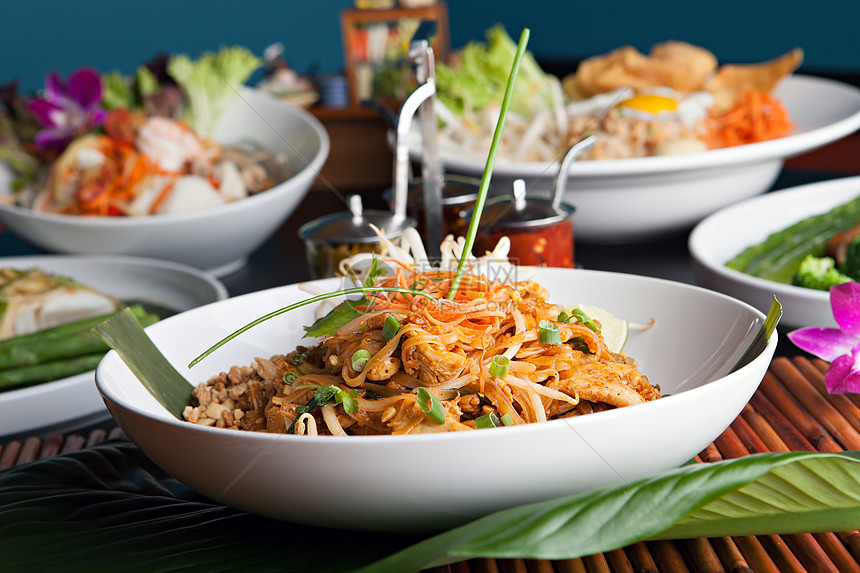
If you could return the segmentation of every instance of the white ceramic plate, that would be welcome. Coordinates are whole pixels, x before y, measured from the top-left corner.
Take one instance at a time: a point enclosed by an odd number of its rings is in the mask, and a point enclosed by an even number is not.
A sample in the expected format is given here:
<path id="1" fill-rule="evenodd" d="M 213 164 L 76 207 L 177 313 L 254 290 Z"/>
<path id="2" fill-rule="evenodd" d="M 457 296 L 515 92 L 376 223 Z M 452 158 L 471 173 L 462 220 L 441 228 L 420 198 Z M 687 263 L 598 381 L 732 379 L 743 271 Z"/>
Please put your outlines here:
<path id="1" fill-rule="evenodd" d="M 793 286 L 754 277 L 726 267 L 725 263 L 748 246 L 759 243 L 769 235 L 805 218 L 823 212 L 860 195 L 860 177 L 849 177 L 800 186 L 766 194 L 723 209 L 706 218 L 695 227 L 689 238 L 688 245 L 693 260 L 697 282 L 703 286 L 737 297 L 764 311 L 768 309 L 774 296 L 782 303 L 784 312 L 781 325 L 792 327 L 817 326 L 836 326 L 831 310 L 828 292 Z"/>
<path id="2" fill-rule="evenodd" d="M 217 276 L 223 276 L 243 266 L 249 256 L 275 232 L 300 203 L 315 180 L 328 156 L 330 144 L 327 132 L 320 122 L 306 110 L 252 89 L 243 89 L 215 126 L 214 140 L 226 143 L 253 142 L 274 153 L 282 153 L 294 173 L 292 177 L 272 188 L 244 199 L 216 207 L 185 214 L 156 215 L 140 217 L 86 217 L 44 213 L 0 203 L 0 220 L 14 233 L 49 252 L 74 254 L 132 255 L 173 261 L 203 269 Z M 0 191 L 8 189 L 10 176 L 0 161 Z"/>
<path id="3" fill-rule="evenodd" d="M 565 200 L 577 209 L 574 218 L 576 240 L 610 243 L 648 238 L 691 227 L 705 216 L 721 208 L 768 190 L 778 175 L 786 158 L 806 152 L 846 136 L 860 127 L 860 89 L 831 80 L 795 74 L 784 79 L 774 91 L 787 108 L 796 127 L 792 135 L 775 140 L 693 154 L 616 160 L 574 162 L 570 169 Z M 514 162 L 497 159 L 493 174 L 493 192 L 510 194 L 513 179 L 526 179 L 528 193 L 549 193 L 559 163 Z M 471 156 L 462 150 L 441 148 L 440 156 L 447 172 L 481 176 L 486 158 Z M 418 156 L 418 141 L 412 145 L 413 156 Z"/>
<path id="4" fill-rule="evenodd" d="M 732 422 L 761 382 L 776 346 L 775 334 L 764 352 L 746 367 L 727 375 L 765 318 L 762 313 L 735 299 L 698 287 L 651 278 L 594 271 L 538 268 L 535 278 L 550 290 L 551 301 L 591 303 L 637 323 L 657 319 L 653 329 L 631 333 L 626 351 L 638 360 L 642 371 L 670 397 L 647 403 L 575 418 L 521 426 L 431 435 L 350 437 L 277 435 L 204 427 L 177 420 L 165 411 L 112 351 L 97 367 L 96 381 L 110 411 L 129 437 L 160 467 L 207 496 L 246 511 L 290 521 L 330 527 L 385 530 L 430 529 L 448 526 L 506 507 L 629 481 L 683 464 L 704 448 Z M 146 330 L 181 374 L 197 385 L 234 364 L 249 364 L 255 356 L 267 357 L 305 343 L 302 326 L 313 322 L 313 308 L 306 307 L 255 327 L 189 370 L 186 364 L 208 346 L 252 319 L 307 296 L 294 285 L 244 295 L 172 317 Z M 334 289 L 339 281 L 330 279 L 316 283 Z M 349 492 L 348 504 L 331 492 Z"/>
<path id="5" fill-rule="evenodd" d="M 120 299 L 143 301 L 182 311 L 227 298 L 226 288 L 213 277 L 184 265 L 134 257 L 88 256 L 0 257 L 0 267 L 9 267 L 21 269 L 40 268 L 48 272 L 69 277 Z M 0 436 L 50 428 L 54 432 L 108 419 L 109 415 L 94 384 L 94 375 L 91 371 L 52 382 L 0 393 Z"/>

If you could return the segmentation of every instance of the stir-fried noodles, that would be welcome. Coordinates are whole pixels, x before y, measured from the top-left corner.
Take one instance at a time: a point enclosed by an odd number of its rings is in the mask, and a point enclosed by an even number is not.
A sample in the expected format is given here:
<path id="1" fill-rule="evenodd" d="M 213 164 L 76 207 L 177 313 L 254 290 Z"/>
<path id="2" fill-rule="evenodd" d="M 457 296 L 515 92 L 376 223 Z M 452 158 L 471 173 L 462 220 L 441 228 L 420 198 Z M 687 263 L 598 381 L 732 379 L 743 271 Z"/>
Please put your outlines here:
<path id="1" fill-rule="evenodd" d="M 437 270 L 420 273 L 401 263 L 394 274 L 380 279 L 374 286 L 419 289 L 435 299 L 396 292 L 369 292 L 357 310 L 362 312 L 314 346 L 255 361 L 254 366 L 237 366 L 199 386 L 184 416 L 188 421 L 224 427 L 282 433 L 338 435 L 417 434 L 539 422 L 646 402 L 660 398 L 659 387 L 651 385 L 627 354 L 610 352 L 594 321 L 548 302 L 548 291 L 536 282 L 522 281 L 513 285 L 466 273 L 452 301 L 446 299 L 454 272 Z"/>

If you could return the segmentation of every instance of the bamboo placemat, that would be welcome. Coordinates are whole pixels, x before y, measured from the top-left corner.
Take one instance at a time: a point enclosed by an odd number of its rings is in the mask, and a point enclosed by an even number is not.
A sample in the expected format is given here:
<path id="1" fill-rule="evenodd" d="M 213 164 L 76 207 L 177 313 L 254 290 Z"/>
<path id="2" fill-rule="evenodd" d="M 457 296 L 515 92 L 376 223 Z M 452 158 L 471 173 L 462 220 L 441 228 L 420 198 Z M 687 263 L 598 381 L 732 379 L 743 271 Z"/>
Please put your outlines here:
<path id="1" fill-rule="evenodd" d="M 435 569 L 433 573 L 575 573 L 692 572 L 713 573 L 722 572 L 801 573 L 805 572 L 860 573 L 860 531 L 806 534 L 707 538 L 639 543 L 612 551 L 576 559 L 555 561 L 508 559 L 476 559 Z M 860 449 L 860 394 L 828 395 L 824 388 L 824 372 L 828 364 L 817 359 L 777 357 L 772 363 L 759 389 L 732 425 L 697 457 L 704 462 L 733 458 L 759 452 L 808 451 L 837 452 L 850 449 Z M 95 429 L 85 436 L 79 434 L 34 436 L 0 445 L 0 470 L 61 453 L 76 451 L 110 439 L 125 437 L 120 428 Z"/>

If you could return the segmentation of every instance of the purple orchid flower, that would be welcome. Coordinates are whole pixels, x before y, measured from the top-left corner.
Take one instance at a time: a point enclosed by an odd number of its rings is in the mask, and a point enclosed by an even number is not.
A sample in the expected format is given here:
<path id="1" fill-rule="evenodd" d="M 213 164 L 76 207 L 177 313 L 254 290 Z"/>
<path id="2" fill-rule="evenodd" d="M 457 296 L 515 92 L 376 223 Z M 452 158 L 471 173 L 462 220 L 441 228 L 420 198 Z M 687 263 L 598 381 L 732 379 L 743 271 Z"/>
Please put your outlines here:
<path id="1" fill-rule="evenodd" d="M 860 285 L 856 282 L 846 282 L 830 288 L 830 299 L 833 316 L 839 328 L 821 328 L 811 327 L 798 329 L 789 333 L 788 338 L 799 348 L 829 362 L 830 365 L 825 375 L 825 382 L 828 393 L 834 394 L 852 392 L 860 392 Z"/>
<path id="2" fill-rule="evenodd" d="M 28 108 L 45 128 L 36 135 L 35 144 L 44 149 L 65 147 L 74 137 L 99 125 L 105 120 L 106 112 L 100 105 L 102 97 L 102 84 L 100 74 L 92 68 L 82 68 L 70 74 L 67 82 L 63 82 L 56 72 L 51 72 L 46 78 L 46 85 L 43 99 L 33 99 Z"/>

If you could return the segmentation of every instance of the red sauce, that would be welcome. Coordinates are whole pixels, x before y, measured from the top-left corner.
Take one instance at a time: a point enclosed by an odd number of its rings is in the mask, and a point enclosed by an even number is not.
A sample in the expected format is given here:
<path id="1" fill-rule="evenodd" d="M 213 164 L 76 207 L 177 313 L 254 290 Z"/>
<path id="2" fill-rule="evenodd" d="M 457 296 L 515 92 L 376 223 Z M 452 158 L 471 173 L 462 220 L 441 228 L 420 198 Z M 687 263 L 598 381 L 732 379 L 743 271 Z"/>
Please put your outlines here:
<path id="1" fill-rule="evenodd" d="M 511 262 L 521 265 L 573 268 L 574 264 L 574 251 L 573 226 L 570 218 L 556 223 L 542 226 L 511 228 L 498 231 L 494 228 L 490 233 L 478 233 L 473 251 L 478 257 L 487 251 L 492 250 L 503 236 L 507 236 L 512 243 L 508 257 Z"/>

